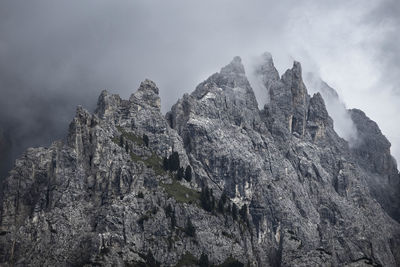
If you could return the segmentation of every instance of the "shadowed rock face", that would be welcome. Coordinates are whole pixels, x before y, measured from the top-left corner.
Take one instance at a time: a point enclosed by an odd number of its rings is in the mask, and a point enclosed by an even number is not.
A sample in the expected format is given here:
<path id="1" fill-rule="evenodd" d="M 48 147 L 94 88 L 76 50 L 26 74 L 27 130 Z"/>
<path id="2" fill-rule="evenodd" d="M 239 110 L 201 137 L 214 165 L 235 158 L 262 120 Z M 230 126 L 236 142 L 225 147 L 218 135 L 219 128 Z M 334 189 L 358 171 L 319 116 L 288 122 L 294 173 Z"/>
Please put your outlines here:
<path id="1" fill-rule="evenodd" d="M 6 176 L 11 164 L 10 164 L 9 160 L 10 161 L 9 157 L 7 157 L 11 152 L 11 141 L 9 137 L 0 128 L 0 181 Z"/>
<path id="2" fill-rule="evenodd" d="M 320 92 L 322 96 L 326 105 L 328 112 L 334 121 L 334 128 L 338 135 L 348 141 L 350 146 L 354 146 L 357 145 L 358 137 L 357 130 L 351 117 L 345 105 L 339 97 L 336 91 L 323 81 L 316 75 L 312 73 L 307 73 L 306 78 L 306 83 L 308 87 L 311 91 L 315 91 Z"/>
<path id="3" fill-rule="evenodd" d="M 202 254 L 213 264 L 240 262 L 252 266 L 310 266 L 362 266 L 366 264 L 378 266 L 396 266 L 400 264 L 399 245 L 400 225 L 382 209 L 369 189 L 371 177 L 387 174 L 388 168 L 372 170 L 363 165 L 344 141 L 334 132 L 332 120 L 326 110 L 324 101 L 319 93 L 309 96 L 302 80 L 301 67 L 297 62 L 280 79 L 270 57 L 264 56 L 264 63 L 257 69 L 270 93 L 270 103 L 260 111 L 239 57 L 197 86 L 193 93 L 184 95 L 164 118 L 161 112 L 157 86 L 150 80 L 143 81 L 138 90 L 126 101 L 103 90 L 94 115 L 79 106 L 71 124 L 66 142 L 55 142 L 48 148 L 31 148 L 19 159 L 5 182 L 1 202 L 0 233 L 0 262 L 4 265 L 64 266 L 87 265 L 117 266 L 160 263 L 166 266 L 196 265 Z M 164 170 L 175 151 L 179 154 L 179 166 L 185 169 L 190 166 L 193 178 L 177 180 L 178 172 Z"/>
<path id="4" fill-rule="evenodd" d="M 354 148 L 354 152 L 358 157 L 363 166 L 372 172 L 374 172 L 382 175 L 395 176 L 397 175 L 397 168 L 396 163 L 390 153 L 390 148 L 391 144 L 381 132 L 377 124 L 367 117 L 363 111 L 356 109 L 351 109 L 349 111 L 359 133 L 359 145 Z"/>
<path id="5" fill-rule="evenodd" d="M 381 132 L 377 124 L 366 116 L 363 111 L 356 109 L 351 109 L 349 112 L 359 134 L 359 140 L 357 145 L 352 148 L 352 152 L 355 158 L 360 165 L 372 175 L 366 177 L 369 184 L 371 192 L 389 214 L 398 221 L 400 221 L 400 179 L 395 159 L 390 155 L 390 148 L 391 144 Z"/>

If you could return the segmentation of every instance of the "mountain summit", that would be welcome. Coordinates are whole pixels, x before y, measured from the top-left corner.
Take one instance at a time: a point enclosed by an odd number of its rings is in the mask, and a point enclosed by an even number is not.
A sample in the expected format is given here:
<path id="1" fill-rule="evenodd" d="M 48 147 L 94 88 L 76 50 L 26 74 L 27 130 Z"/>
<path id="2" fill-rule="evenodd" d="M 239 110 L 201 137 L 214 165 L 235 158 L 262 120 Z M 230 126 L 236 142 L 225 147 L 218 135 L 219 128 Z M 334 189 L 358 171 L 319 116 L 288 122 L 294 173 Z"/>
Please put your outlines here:
<path id="1" fill-rule="evenodd" d="M 301 66 L 297 61 L 280 78 L 270 55 L 266 52 L 255 71 L 269 92 L 270 102 L 260 111 L 255 96 L 239 57 L 198 85 L 192 94 L 184 94 L 164 117 L 160 112 L 159 90 L 154 82 L 145 79 L 127 101 L 104 90 L 99 97 L 97 107 L 93 114 L 79 106 L 70 125 L 67 140 L 54 142 L 49 148 L 29 148 L 19 160 L 4 182 L 0 200 L 0 263 L 6 266 L 400 266 L 399 172 L 390 152 L 390 145 L 375 123 L 359 110 L 348 111 L 357 128 L 360 138 L 359 146 L 351 146 L 334 131 L 334 123 L 325 106 L 325 102 L 320 92 L 310 96 L 303 81 Z"/>

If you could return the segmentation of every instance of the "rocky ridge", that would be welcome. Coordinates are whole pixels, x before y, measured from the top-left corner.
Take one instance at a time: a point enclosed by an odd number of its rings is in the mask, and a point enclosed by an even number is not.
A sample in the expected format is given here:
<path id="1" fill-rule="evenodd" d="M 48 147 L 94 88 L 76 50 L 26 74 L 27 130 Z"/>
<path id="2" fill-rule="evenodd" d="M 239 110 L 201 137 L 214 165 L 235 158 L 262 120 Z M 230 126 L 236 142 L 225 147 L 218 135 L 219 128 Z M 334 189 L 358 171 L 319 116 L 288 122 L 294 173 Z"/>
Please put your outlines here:
<path id="1" fill-rule="evenodd" d="M 3 177 L 7 176 L 7 170 L 9 169 L 9 165 L 11 165 L 10 160 L 10 159 L 6 157 L 11 153 L 12 144 L 10 139 L 8 135 L 0 128 L 0 180 Z"/>
<path id="2" fill-rule="evenodd" d="M 366 116 L 354 110 L 351 114 L 365 143 L 357 148 L 351 148 L 346 141 L 337 135 L 321 94 L 309 95 L 303 82 L 301 65 L 297 62 L 280 77 L 273 64 L 272 58 L 267 53 L 257 71 L 269 90 L 270 102 L 260 111 L 257 102 L 239 57 L 197 86 L 193 93 L 184 95 L 164 117 L 160 110 L 159 88 L 151 81 L 146 79 L 128 101 L 105 91 L 100 94 L 96 111 L 92 114 L 79 106 L 69 129 L 67 140 L 54 142 L 49 148 L 31 148 L 18 160 L 4 183 L 1 196 L 0 237 L 0 262 L 7 266 L 191 266 L 200 264 L 222 266 L 398 266 L 400 262 L 400 226 L 392 209 L 384 193 L 386 186 L 374 191 L 374 183 L 399 182 L 397 167 L 390 159 L 390 145 L 373 123 L 365 124 Z M 378 154 L 371 153 L 371 143 Z M 393 191 L 392 198 L 399 192 Z"/>

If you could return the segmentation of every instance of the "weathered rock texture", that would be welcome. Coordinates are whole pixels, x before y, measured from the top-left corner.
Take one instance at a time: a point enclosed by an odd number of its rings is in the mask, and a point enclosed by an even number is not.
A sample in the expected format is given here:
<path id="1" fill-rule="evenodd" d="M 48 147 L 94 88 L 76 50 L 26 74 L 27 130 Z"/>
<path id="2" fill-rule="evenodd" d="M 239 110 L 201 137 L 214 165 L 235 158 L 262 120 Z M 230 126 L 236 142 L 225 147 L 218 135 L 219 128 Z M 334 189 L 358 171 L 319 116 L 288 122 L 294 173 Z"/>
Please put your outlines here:
<path id="1" fill-rule="evenodd" d="M 353 154 L 360 166 L 361 166 L 370 173 L 366 177 L 367 181 L 370 186 L 370 190 L 373 195 L 381 204 L 386 211 L 394 218 L 398 221 L 400 221 L 400 198 L 399 194 L 400 190 L 400 179 L 397 167 L 396 162 L 390 153 L 390 148 L 391 144 L 381 132 L 377 124 L 371 120 L 361 111 L 361 110 L 353 109 L 349 111 L 359 134 L 358 144 L 352 148 Z"/>
<path id="2" fill-rule="evenodd" d="M 199 85 L 192 94 L 185 94 L 164 118 L 160 111 L 159 90 L 152 81 L 145 80 L 128 101 L 102 91 L 94 115 L 79 106 L 70 127 L 67 140 L 53 143 L 49 148 L 31 148 L 19 159 L 5 182 L 1 197 L 0 236 L 0 262 L 6 266 L 155 266 L 190 266 L 203 263 L 206 254 L 210 264 L 225 266 L 298 266 L 400 266 L 400 225 L 380 207 L 388 204 L 384 196 L 387 185 L 373 191 L 373 184 L 398 184 L 398 171 L 390 155 L 390 145 L 377 128 L 362 112 L 350 111 L 364 141 L 360 147 L 350 149 L 347 142 L 337 135 L 320 93 L 309 96 L 302 79 L 301 66 L 297 62 L 280 78 L 269 55 L 264 55 L 264 63 L 257 70 L 269 91 L 270 103 L 260 111 L 240 58 L 236 56 L 231 63 Z M 180 179 L 182 172 L 168 171 L 168 159 L 178 152 L 180 167 L 192 166 L 192 178 Z M 393 211 L 397 204 L 385 210 L 395 218 Z"/>
<path id="3" fill-rule="evenodd" d="M 330 116 L 334 121 L 334 128 L 338 135 L 348 141 L 350 146 L 356 146 L 359 138 L 356 127 L 345 105 L 339 97 L 336 91 L 332 88 L 319 77 L 312 73 L 307 73 L 305 76 L 305 80 L 308 90 L 316 92 L 320 92 L 323 98 L 328 112 Z"/>
<path id="4" fill-rule="evenodd" d="M 0 180 L 7 175 L 8 170 L 11 168 L 12 164 L 9 155 L 11 154 L 11 150 L 12 146 L 11 145 L 11 141 L 8 135 L 0 127 Z"/>

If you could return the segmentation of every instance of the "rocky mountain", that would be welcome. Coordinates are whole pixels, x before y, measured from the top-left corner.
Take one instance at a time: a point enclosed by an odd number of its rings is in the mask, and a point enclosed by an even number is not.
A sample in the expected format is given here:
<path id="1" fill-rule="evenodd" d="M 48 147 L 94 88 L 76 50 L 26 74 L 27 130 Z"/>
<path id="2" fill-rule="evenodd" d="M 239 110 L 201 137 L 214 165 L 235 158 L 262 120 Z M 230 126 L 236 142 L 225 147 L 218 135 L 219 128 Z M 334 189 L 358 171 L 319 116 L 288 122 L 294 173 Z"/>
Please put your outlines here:
<path id="1" fill-rule="evenodd" d="M 12 143 L 9 136 L 4 130 L 0 128 L 0 180 L 7 175 L 8 170 L 10 169 L 12 165 L 10 157 L 7 156 L 11 154 Z"/>
<path id="2" fill-rule="evenodd" d="M 362 140 L 358 147 L 352 147 L 336 133 L 321 94 L 309 95 L 302 77 L 301 65 L 297 62 L 280 77 L 269 54 L 265 54 L 257 72 L 270 94 L 270 102 L 260 111 L 240 58 L 236 56 L 232 62 L 197 86 L 193 93 L 184 95 L 164 117 L 160 110 L 159 88 L 151 81 L 146 79 L 127 101 L 105 91 L 100 94 L 96 111 L 92 114 L 79 106 L 70 127 L 67 140 L 54 142 L 49 148 L 32 148 L 27 150 L 4 181 L 1 197 L 0 232 L 0 263 L 6 266 L 284 266 L 400 266 L 400 230 L 397 199 L 400 191 L 387 185 L 397 185 L 400 179 L 395 162 L 390 155 L 390 145 L 377 126 L 360 111 L 349 111 Z"/>
<path id="3" fill-rule="evenodd" d="M 391 144 L 381 132 L 377 124 L 366 116 L 364 112 L 356 109 L 348 110 L 356 126 L 359 133 L 359 142 L 357 146 L 352 147 L 352 152 L 359 165 L 368 171 L 369 175 L 365 177 L 370 187 L 371 193 L 387 212 L 391 216 L 398 221 L 400 221 L 400 199 L 399 195 L 400 189 L 400 180 L 396 162 L 390 153 L 390 148 Z"/>
<path id="4" fill-rule="evenodd" d="M 305 82 L 307 86 L 310 91 L 320 92 L 323 98 L 328 112 L 330 116 L 334 121 L 334 129 L 337 134 L 341 137 L 348 141 L 350 147 L 358 145 L 359 138 L 359 134 L 350 114 L 345 105 L 340 98 L 336 90 L 331 87 L 318 76 L 312 73 L 307 73 L 305 76 Z"/>

